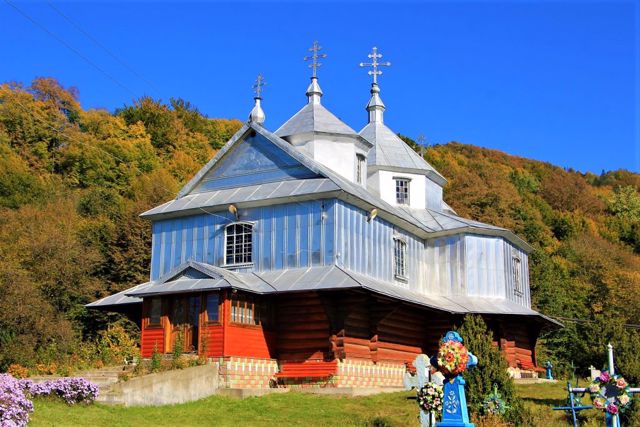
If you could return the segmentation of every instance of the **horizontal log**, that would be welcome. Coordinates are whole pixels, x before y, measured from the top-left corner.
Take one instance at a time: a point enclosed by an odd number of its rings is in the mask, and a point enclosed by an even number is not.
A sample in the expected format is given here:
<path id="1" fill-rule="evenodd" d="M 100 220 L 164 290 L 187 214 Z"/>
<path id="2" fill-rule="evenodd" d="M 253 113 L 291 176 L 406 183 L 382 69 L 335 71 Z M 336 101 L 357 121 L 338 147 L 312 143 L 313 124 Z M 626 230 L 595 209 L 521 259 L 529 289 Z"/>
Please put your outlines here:
<path id="1" fill-rule="evenodd" d="M 318 360 L 324 360 L 325 356 L 325 352 L 321 351 L 309 352 L 304 352 L 298 351 L 300 352 L 278 352 L 278 359 L 282 362 L 295 361 Z"/>
<path id="2" fill-rule="evenodd" d="M 387 342 L 383 341 L 379 341 L 377 344 L 379 350 L 385 349 L 408 352 L 415 353 L 415 352 L 420 353 L 422 352 L 422 347 L 418 346 L 411 346 L 394 343 Z"/>

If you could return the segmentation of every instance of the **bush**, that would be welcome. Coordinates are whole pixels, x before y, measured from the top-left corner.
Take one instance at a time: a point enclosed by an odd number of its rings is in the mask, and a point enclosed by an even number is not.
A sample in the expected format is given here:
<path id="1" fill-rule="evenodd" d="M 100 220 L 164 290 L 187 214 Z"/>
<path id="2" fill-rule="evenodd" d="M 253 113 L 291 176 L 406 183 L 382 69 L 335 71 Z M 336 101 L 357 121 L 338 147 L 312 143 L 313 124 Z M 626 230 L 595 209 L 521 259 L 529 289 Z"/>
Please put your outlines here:
<path id="1" fill-rule="evenodd" d="M 57 396 L 64 400 L 69 406 L 78 403 L 91 403 L 97 398 L 99 391 L 98 387 L 94 384 L 82 378 L 68 378 L 68 377 L 40 383 L 35 383 L 30 380 L 21 380 L 20 385 L 25 392 L 32 397 L 51 396 Z"/>
<path id="2" fill-rule="evenodd" d="M 8 367 L 7 373 L 11 375 L 15 378 L 20 379 L 25 378 L 29 376 L 29 369 L 19 364 L 13 364 Z"/>
<path id="3" fill-rule="evenodd" d="M 464 375 L 467 385 L 467 400 L 471 414 L 483 415 L 483 402 L 493 390 L 495 386 L 509 409 L 504 418 L 520 426 L 525 410 L 521 402 L 516 395 L 514 382 L 508 374 L 508 364 L 499 349 L 492 345 L 492 335 L 482 317 L 477 315 L 467 315 L 457 332 L 462 336 L 465 345 L 478 359 L 478 365 L 466 371 Z"/>
<path id="4" fill-rule="evenodd" d="M 29 420 L 29 414 L 34 410 L 32 402 L 26 396 L 18 380 L 8 374 L 0 374 L 0 425 L 5 426 L 15 426 L 19 427 L 26 426 Z"/>

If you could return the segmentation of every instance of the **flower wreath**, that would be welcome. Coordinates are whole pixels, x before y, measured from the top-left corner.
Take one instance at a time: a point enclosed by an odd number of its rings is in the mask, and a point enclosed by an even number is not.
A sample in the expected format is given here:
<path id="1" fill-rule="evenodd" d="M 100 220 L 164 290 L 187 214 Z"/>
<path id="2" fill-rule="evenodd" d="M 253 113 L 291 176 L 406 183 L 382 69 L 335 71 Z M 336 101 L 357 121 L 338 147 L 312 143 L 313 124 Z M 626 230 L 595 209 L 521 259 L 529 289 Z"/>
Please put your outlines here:
<path id="1" fill-rule="evenodd" d="M 460 342 L 450 340 L 442 343 L 439 349 L 437 359 L 438 365 L 443 374 L 450 376 L 455 376 L 461 374 L 466 370 L 469 359 L 469 353 L 466 347 Z"/>
<path id="2" fill-rule="evenodd" d="M 588 389 L 591 395 L 594 408 L 602 410 L 614 415 L 620 412 L 624 412 L 630 405 L 632 398 L 630 392 L 630 387 L 626 380 L 621 375 L 611 375 L 605 371 L 592 381 Z"/>
<path id="3" fill-rule="evenodd" d="M 420 408 L 426 412 L 438 412 L 442 411 L 443 398 L 444 394 L 443 387 L 432 382 L 429 382 L 417 391 L 417 401 Z"/>

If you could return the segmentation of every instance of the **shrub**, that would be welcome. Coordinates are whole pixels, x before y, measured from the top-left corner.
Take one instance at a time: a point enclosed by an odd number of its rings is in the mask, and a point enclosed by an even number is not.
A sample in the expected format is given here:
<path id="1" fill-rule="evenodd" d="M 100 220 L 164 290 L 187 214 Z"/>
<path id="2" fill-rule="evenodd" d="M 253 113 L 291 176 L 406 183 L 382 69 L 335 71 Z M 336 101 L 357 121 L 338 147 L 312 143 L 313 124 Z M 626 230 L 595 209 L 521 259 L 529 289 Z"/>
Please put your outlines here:
<path id="1" fill-rule="evenodd" d="M 50 381 L 46 381 L 41 383 L 35 383 L 30 380 L 24 380 L 20 381 L 20 385 L 25 392 L 32 397 L 51 396 L 57 396 L 64 400 L 69 406 L 78 403 L 91 403 L 97 398 L 99 391 L 98 387 L 94 384 L 82 378 L 71 378 L 67 377 Z"/>
<path id="2" fill-rule="evenodd" d="M 151 371 L 154 372 L 158 372 L 161 370 L 162 364 L 162 357 L 158 350 L 157 341 L 154 345 L 154 346 L 151 358 Z"/>
<path id="3" fill-rule="evenodd" d="M 15 426 L 19 427 L 26 426 L 29 420 L 29 414 L 34 410 L 32 402 L 26 397 L 19 381 L 8 374 L 0 374 L 0 425 L 5 426 Z"/>
<path id="4" fill-rule="evenodd" d="M 29 372 L 27 368 L 19 364 L 13 364 L 8 367 L 7 373 L 13 376 L 14 378 L 19 379 L 25 378 L 29 376 Z"/>
<path id="5" fill-rule="evenodd" d="M 470 412 L 480 415 L 483 413 L 482 407 L 485 400 L 493 390 L 495 386 L 509 409 L 506 414 L 505 418 L 519 426 L 525 409 L 516 395 L 514 382 L 507 373 L 508 364 L 499 349 L 492 345 L 492 335 L 481 316 L 475 315 L 467 315 L 458 331 L 462 337 L 465 345 L 478 359 L 478 365 L 464 373 L 464 377 L 467 383 L 467 401 L 469 405 Z"/>
<path id="6" fill-rule="evenodd" d="M 135 338 L 131 336 L 127 330 L 121 324 L 117 323 L 108 326 L 108 328 L 100 333 L 98 346 L 103 354 L 101 356 L 103 363 L 110 364 L 119 364 L 139 358 L 139 352 Z"/>

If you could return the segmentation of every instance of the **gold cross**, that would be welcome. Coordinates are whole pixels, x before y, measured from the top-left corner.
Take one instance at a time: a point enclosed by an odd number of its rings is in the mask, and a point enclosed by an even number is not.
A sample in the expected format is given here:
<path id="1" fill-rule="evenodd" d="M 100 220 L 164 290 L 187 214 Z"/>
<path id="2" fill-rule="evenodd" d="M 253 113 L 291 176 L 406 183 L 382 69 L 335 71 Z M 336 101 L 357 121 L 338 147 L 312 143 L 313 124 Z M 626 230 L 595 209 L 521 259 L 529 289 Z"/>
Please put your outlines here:
<path id="1" fill-rule="evenodd" d="M 256 82 L 253 86 L 254 92 L 255 93 L 257 98 L 260 98 L 262 93 L 263 87 L 266 83 L 261 73 L 256 77 Z"/>
<path id="2" fill-rule="evenodd" d="M 377 47 L 372 47 L 372 53 L 368 54 L 368 58 L 372 58 L 372 62 L 368 63 L 361 62 L 359 67 L 372 67 L 372 70 L 368 70 L 368 74 L 373 76 L 373 83 L 377 85 L 377 76 L 382 74 L 382 70 L 378 70 L 378 67 L 383 66 L 391 66 L 391 62 L 378 62 L 378 59 L 382 58 L 382 54 L 377 53 Z"/>
<path id="3" fill-rule="evenodd" d="M 323 65 L 317 60 L 328 57 L 326 54 L 321 54 L 317 53 L 323 48 L 315 40 L 312 47 L 307 50 L 314 53 L 311 55 L 303 57 L 305 61 L 311 60 L 312 61 L 308 66 L 312 69 L 314 79 L 317 75 L 317 68 Z"/>

